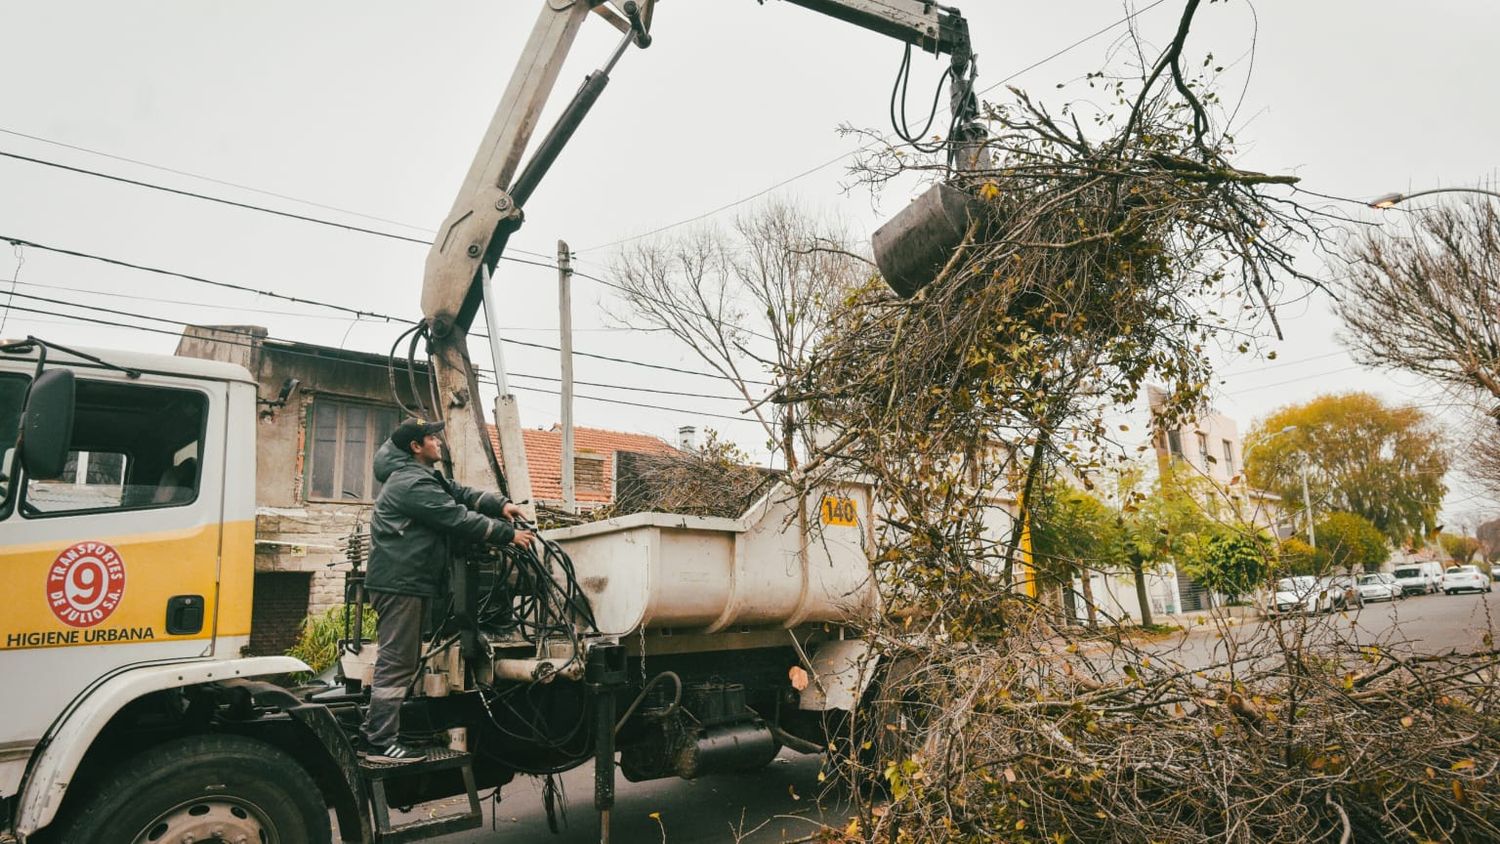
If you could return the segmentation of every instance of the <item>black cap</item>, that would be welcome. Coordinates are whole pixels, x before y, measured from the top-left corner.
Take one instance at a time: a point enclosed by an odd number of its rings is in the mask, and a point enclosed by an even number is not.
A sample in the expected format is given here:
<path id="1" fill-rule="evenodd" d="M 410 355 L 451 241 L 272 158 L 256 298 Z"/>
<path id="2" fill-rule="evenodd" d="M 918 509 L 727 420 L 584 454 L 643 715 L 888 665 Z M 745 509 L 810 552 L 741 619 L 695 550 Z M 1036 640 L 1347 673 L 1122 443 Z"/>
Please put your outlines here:
<path id="1" fill-rule="evenodd" d="M 427 436 L 442 431 L 444 427 L 444 422 L 431 422 L 418 418 L 406 418 L 395 430 L 390 437 L 390 441 L 399 449 L 405 452 L 410 452 L 410 445 L 421 440 Z"/>

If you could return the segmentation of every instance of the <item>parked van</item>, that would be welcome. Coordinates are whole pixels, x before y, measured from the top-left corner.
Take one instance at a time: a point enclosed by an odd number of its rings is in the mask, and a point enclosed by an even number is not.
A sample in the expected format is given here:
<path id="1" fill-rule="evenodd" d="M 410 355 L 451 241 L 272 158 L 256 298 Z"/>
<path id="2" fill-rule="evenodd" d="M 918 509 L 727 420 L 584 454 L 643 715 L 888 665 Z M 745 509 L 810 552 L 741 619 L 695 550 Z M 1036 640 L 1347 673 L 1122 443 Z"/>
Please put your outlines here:
<path id="1" fill-rule="evenodd" d="M 1407 563 L 1396 566 L 1393 572 L 1395 578 L 1402 588 L 1404 594 L 1431 594 L 1440 590 L 1443 571 L 1441 564 L 1433 561 Z"/>

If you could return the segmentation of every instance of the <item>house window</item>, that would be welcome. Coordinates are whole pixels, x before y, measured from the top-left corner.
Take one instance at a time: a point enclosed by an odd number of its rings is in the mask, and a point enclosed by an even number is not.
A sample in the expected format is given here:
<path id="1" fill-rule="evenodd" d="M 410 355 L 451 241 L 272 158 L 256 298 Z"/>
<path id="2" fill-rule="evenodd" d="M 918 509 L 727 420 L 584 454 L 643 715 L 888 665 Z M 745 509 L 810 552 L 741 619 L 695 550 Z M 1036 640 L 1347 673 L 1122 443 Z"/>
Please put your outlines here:
<path id="1" fill-rule="evenodd" d="M 1195 433 L 1196 441 L 1201 464 L 1207 472 L 1210 468 L 1210 456 L 1208 444 L 1208 440 L 1206 434 L 1200 431 Z"/>
<path id="2" fill-rule="evenodd" d="M 373 501 L 381 486 L 373 477 L 373 460 L 375 452 L 397 425 L 397 413 L 394 409 L 350 402 L 319 398 L 313 402 L 309 438 L 306 496 L 309 500 L 354 501 Z"/>
<path id="3" fill-rule="evenodd" d="M 1223 439 L 1222 446 L 1225 474 L 1232 476 L 1235 470 L 1235 465 L 1233 444 L 1231 440 Z"/>
<path id="4" fill-rule="evenodd" d="M 1167 433 L 1168 447 L 1169 456 L 1184 457 L 1183 452 L 1180 432 L 1176 430 L 1172 430 Z"/>
<path id="5" fill-rule="evenodd" d="M 577 454 L 574 459 L 574 474 L 577 493 L 605 494 L 607 490 L 604 474 L 604 461 L 602 455 L 594 454 Z"/>

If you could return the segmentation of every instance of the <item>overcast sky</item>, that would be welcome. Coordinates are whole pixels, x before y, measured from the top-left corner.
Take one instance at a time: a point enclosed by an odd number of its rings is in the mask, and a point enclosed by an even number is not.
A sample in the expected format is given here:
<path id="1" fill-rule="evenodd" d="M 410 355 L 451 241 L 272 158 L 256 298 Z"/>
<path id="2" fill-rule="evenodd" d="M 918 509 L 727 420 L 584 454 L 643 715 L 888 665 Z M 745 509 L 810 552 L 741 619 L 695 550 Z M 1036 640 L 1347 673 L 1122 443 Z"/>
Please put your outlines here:
<path id="1" fill-rule="evenodd" d="M 444 218 L 538 11 L 538 0 L 474 2 L 0 2 L 0 151 L 418 238 Z M 605 95 L 531 202 L 511 256 L 553 255 L 560 237 L 572 245 L 584 273 L 605 276 L 615 242 L 687 220 L 724 225 L 765 197 L 787 198 L 843 219 L 863 236 L 910 196 L 847 191 L 847 155 L 859 144 L 835 131 L 843 123 L 886 131 L 890 86 L 902 53 L 899 44 L 777 0 L 669 0 L 658 8 L 652 48 L 627 54 Z M 1237 108 L 1242 167 L 1300 175 L 1309 190 L 1364 199 L 1393 190 L 1477 184 L 1493 177 L 1500 122 L 1490 105 L 1500 69 L 1500 4 L 1478 0 L 1414 4 L 1389 0 L 1231 1 L 1204 5 L 1188 47 L 1195 64 L 1209 51 L 1225 66 L 1222 94 Z M 416 319 L 425 249 L 421 246 L 171 195 L 0 157 L 0 235 L 250 287 Z M 6 312 L 0 336 L 32 333 L 80 344 L 171 352 L 181 322 L 263 324 L 277 337 L 371 351 L 385 351 L 401 326 L 34 249 L 0 248 L 0 295 L 15 289 L 14 305 L 50 313 Z M 1042 61 L 1130 14 L 1146 43 L 1161 46 L 1174 30 L 1183 2 L 970 2 L 963 4 L 980 58 L 980 87 L 1008 81 L 1056 104 L 1088 91 L 1076 81 L 1122 47 L 1123 25 Z M 1324 296 L 1285 304 L 1277 360 L 1228 360 L 1216 404 L 1244 428 L 1281 405 L 1335 390 L 1366 389 L 1443 413 L 1442 400 L 1414 377 L 1362 370 L 1342 352 Z M 655 410 L 580 398 L 578 424 L 671 436 L 680 424 L 714 427 L 756 452 L 764 435 L 740 420 L 726 385 L 698 377 L 585 358 L 576 377 L 614 387 L 578 386 L 578 394 L 668 407 Z M 619 306 L 604 286 L 579 277 L 574 286 L 576 349 L 698 371 L 703 365 L 658 336 L 617 329 Z M 508 262 L 500 270 L 506 338 L 556 345 L 556 272 Z M 614 29 L 591 17 L 568 60 L 544 125 L 617 41 Z M 555 353 L 511 345 L 506 364 L 517 375 L 558 376 Z M 547 427 L 558 418 L 556 396 L 518 388 L 525 425 Z M 913 90 L 930 91 L 943 65 L 925 54 L 914 63 Z M 1490 500 L 1461 488 L 1448 502 L 1450 514 L 1491 509 Z M 159 322 L 37 302 L 38 295 L 156 317 Z M 164 334 L 62 318 L 62 312 L 157 329 Z M 556 390 L 552 382 L 516 376 L 515 387 Z M 1346 204 L 1333 206 L 1373 222 L 1377 215 Z M 616 387 L 678 391 L 679 396 Z"/>

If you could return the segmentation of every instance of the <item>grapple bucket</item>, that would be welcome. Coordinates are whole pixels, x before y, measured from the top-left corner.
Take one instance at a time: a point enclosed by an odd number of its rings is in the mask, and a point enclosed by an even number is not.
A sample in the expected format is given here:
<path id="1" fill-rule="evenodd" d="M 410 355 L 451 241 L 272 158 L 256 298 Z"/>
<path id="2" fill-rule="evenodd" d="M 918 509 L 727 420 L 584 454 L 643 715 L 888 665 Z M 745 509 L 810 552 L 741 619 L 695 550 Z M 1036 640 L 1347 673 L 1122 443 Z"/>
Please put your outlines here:
<path id="1" fill-rule="evenodd" d="M 876 263 L 886 283 L 901 297 L 908 298 L 933 281 L 963 240 L 971 222 L 981 211 L 980 202 L 961 190 L 944 182 L 929 189 L 873 233 L 872 244 Z"/>

